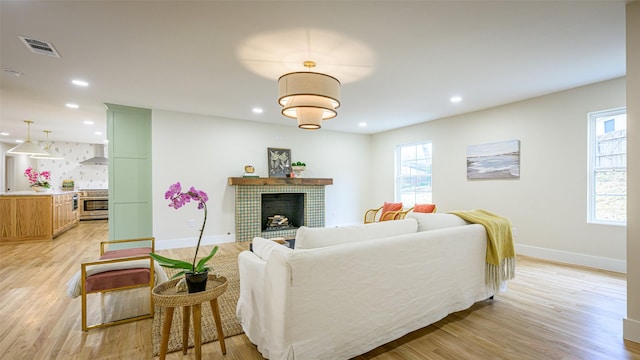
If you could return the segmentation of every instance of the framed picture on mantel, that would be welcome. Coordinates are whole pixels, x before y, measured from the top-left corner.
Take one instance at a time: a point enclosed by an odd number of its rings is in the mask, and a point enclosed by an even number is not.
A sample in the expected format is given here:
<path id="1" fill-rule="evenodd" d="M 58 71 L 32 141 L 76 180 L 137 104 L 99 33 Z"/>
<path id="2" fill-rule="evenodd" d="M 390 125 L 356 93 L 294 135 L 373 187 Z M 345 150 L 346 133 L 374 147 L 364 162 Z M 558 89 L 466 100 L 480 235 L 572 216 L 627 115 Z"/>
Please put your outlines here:
<path id="1" fill-rule="evenodd" d="M 268 165 L 269 177 L 286 177 L 291 171 L 291 149 L 275 148 L 268 148 Z"/>

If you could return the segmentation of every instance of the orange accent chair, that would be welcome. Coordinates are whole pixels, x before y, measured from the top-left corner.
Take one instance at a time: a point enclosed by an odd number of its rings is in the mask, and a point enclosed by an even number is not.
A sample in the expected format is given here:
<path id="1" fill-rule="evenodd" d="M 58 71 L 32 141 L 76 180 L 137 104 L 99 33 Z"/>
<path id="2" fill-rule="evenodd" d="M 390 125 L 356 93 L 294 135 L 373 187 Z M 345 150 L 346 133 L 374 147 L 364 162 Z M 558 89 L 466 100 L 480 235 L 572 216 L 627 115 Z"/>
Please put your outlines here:
<path id="1" fill-rule="evenodd" d="M 370 209 L 365 212 L 364 221 L 365 224 L 370 223 L 384 221 L 395 220 L 398 213 L 402 211 L 402 203 L 391 203 L 385 202 L 384 205 L 378 208 Z"/>
<path id="2" fill-rule="evenodd" d="M 154 309 L 152 292 L 155 282 L 154 265 L 153 260 L 148 254 L 155 251 L 155 244 L 154 237 L 124 240 L 119 240 L 100 242 L 100 258 L 96 261 L 81 263 L 81 270 L 82 322 L 82 330 L 86 331 L 95 328 L 100 328 L 154 317 Z M 102 293 L 135 288 L 149 287 L 149 313 L 124 319 L 106 322 L 87 326 L 87 295 L 93 293 Z M 140 247 L 109 250 L 109 245 L 115 244 L 136 243 L 145 244 Z M 117 268 L 119 269 L 94 273 L 98 267 Z M 147 262 L 150 263 L 145 267 L 134 267 Z M 137 263 L 125 264 L 133 261 Z"/>
<path id="3" fill-rule="evenodd" d="M 399 211 L 398 211 L 396 215 L 395 216 L 394 220 L 401 220 L 405 218 L 408 213 L 414 209 L 414 207 L 412 207 L 405 210 Z"/>

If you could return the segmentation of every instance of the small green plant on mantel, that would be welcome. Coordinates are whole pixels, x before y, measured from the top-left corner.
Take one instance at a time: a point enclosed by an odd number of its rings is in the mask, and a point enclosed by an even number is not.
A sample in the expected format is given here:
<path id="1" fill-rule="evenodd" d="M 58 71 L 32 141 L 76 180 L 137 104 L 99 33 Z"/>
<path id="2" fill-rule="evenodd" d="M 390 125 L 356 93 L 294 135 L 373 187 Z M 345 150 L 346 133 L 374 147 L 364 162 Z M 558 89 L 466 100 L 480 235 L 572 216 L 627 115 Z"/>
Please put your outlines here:
<path id="1" fill-rule="evenodd" d="M 296 176 L 300 177 L 303 170 L 304 171 L 306 167 L 306 164 L 302 162 L 298 161 L 299 162 L 292 162 L 291 167 L 294 172 Z"/>
<path id="2" fill-rule="evenodd" d="M 183 270 L 172 276 L 172 279 L 190 273 L 196 274 L 205 272 L 210 269 L 207 264 L 219 249 L 216 245 L 207 256 L 201 259 L 196 263 L 197 256 L 207 218 L 207 208 L 206 204 L 208 197 L 204 191 L 197 190 L 193 186 L 186 192 L 182 192 L 181 184 L 178 182 L 169 187 L 165 195 L 165 199 L 168 199 L 172 202 L 168 205 L 176 210 L 193 200 L 198 203 L 198 209 L 204 209 L 204 220 L 200 232 L 193 260 L 191 263 L 181 260 L 173 259 L 161 256 L 152 252 L 150 256 L 159 263 L 163 267 Z"/>

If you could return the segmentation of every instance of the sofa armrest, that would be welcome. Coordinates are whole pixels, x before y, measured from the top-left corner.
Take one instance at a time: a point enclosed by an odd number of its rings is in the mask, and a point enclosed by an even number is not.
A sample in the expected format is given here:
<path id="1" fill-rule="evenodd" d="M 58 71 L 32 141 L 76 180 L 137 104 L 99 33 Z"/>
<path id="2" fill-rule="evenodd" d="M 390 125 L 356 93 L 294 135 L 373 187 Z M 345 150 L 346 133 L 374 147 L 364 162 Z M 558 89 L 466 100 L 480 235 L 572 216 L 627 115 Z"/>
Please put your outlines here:
<path id="1" fill-rule="evenodd" d="M 254 253 L 249 251 L 244 251 L 239 254 L 238 263 L 240 280 L 240 293 L 236 309 L 236 315 L 247 337 L 255 344 L 261 344 L 264 340 L 264 331 L 261 322 L 261 314 L 264 314 L 264 278 L 266 265 L 266 261 L 262 259 Z"/>
<path id="2" fill-rule="evenodd" d="M 268 261 L 273 251 L 291 251 L 293 250 L 284 245 L 272 240 L 259 237 L 255 237 L 252 244 L 253 253 L 261 259 L 265 261 Z"/>

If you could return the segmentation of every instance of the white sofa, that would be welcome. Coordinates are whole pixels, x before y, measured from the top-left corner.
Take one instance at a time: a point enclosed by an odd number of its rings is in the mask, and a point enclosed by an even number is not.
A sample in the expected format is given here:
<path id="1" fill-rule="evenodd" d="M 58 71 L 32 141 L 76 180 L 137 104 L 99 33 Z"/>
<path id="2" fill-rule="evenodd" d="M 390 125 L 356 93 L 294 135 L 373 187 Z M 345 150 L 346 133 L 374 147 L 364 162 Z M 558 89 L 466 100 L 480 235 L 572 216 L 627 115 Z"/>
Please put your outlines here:
<path id="1" fill-rule="evenodd" d="M 266 359 L 346 359 L 361 354 L 439 320 L 454 312 L 466 309 L 475 303 L 493 296 L 494 292 L 485 282 L 486 231 L 482 225 L 471 224 L 452 214 L 410 214 L 405 220 L 332 228 L 299 228 L 294 250 L 263 238 L 254 238 L 253 252 L 245 251 L 239 255 L 240 295 L 237 307 L 237 316 L 246 334 Z"/>

